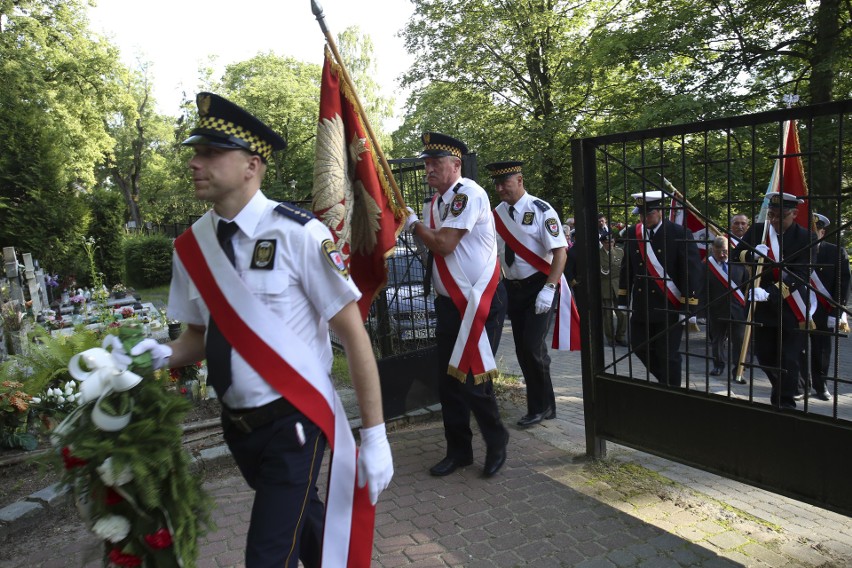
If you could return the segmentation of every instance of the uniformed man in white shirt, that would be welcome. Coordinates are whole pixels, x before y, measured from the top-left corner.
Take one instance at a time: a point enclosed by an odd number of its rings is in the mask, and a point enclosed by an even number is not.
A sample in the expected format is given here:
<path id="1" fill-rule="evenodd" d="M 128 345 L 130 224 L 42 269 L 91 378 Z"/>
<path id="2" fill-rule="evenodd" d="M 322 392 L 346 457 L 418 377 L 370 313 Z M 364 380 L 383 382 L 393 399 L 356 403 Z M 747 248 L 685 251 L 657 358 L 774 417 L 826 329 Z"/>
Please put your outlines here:
<path id="1" fill-rule="evenodd" d="M 483 473 L 485 477 L 493 476 L 505 463 L 508 432 L 502 423 L 491 380 L 498 374 L 494 358 L 499 342 L 506 311 L 506 292 L 500 280 L 494 220 L 487 194 L 475 181 L 461 177 L 462 156 L 467 153 L 466 144 L 454 138 L 440 133 L 428 132 L 422 135 L 424 147 L 420 157 L 425 160 L 426 181 L 437 193 L 424 207 L 423 221 L 412 211 L 405 226 L 430 250 L 432 285 L 437 295 L 435 303 L 437 322 L 436 334 L 440 369 L 439 389 L 447 448 L 446 457 L 429 470 L 433 476 L 445 476 L 473 462 L 472 436 L 470 414 L 474 414 L 486 443 L 486 455 Z"/>
<path id="2" fill-rule="evenodd" d="M 554 314 L 554 302 L 566 261 L 567 242 L 557 212 L 545 201 L 526 193 L 522 169 L 523 161 L 504 161 L 486 164 L 501 202 L 494 210 L 498 220 L 498 247 L 508 299 L 508 316 L 511 321 L 516 355 L 523 374 L 527 393 L 527 413 L 516 422 L 520 426 L 530 426 L 556 417 L 555 397 L 550 374 L 550 358 L 547 340 L 548 330 Z"/>
<path id="3" fill-rule="evenodd" d="M 259 189 L 272 151 L 283 149 L 286 143 L 274 131 L 240 107 L 215 94 L 201 93 L 197 98 L 200 120 L 184 143 L 195 151 L 189 162 L 197 198 L 212 203 L 213 208 L 177 240 L 168 310 L 169 317 L 188 324 L 180 338 L 167 345 L 148 339 L 135 346 L 133 354 L 150 351 L 156 367 L 180 367 L 207 357 L 210 382 L 222 403 L 223 435 L 246 481 L 256 492 L 247 539 L 246 567 L 274 566 L 319 567 L 322 559 L 345 557 L 349 543 L 323 542 L 325 510 L 315 487 L 329 431 L 340 425 L 336 396 L 329 377 L 332 359 L 329 327 L 342 339 L 362 413 L 361 446 L 356 465 L 354 439 L 336 436 L 331 460 L 350 460 L 340 471 L 356 472 L 359 486 L 367 485 L 372 503 L 390 482 L 393 468 L 383 420 L 378 373 L 371 346 L 356 303 L 360 295 L 332 241 L 328 229 L 309 212 L 269 200 Z M 351 514 L 351 487 L 348 500 L 329 490 L 328 510 L 343 511 L 337 503 L 347 503 Z M 329 519 L 329 523 L 350 522 L 351 517 Z M 350 432 L 344 415 L 344 432 Z"/>

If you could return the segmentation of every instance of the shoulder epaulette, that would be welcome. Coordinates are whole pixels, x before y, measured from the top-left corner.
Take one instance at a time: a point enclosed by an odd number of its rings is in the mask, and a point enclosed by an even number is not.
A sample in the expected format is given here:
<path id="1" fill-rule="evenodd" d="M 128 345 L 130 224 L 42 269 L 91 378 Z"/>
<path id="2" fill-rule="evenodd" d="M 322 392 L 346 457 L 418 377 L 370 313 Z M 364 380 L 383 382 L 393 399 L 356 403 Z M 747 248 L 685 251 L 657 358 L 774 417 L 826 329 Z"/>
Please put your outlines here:
<path id="1" fill-rule="evenodd" d="M 537 199 L 532 202 L 543 211 L 547 212 L 550 208 L 549 204 L 539 199 Z"/>
<path id="2" fill-rule="evenodd" d="M 295 221 L 302 225 L 304 225 L 316 217 L 311 212 L 287 203 L 280 203 L 275 207 L 275 211 L 285 217 Z"/>

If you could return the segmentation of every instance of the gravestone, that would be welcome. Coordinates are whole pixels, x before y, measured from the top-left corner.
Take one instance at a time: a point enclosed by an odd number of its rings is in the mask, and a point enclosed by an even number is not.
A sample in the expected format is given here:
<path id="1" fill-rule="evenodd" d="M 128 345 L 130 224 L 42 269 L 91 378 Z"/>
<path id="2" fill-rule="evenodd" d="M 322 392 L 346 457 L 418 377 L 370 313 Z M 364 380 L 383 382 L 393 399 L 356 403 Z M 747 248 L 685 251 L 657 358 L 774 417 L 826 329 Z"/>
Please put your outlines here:
<path id="1" fill-rule="evenodd" d="M 31 303 L 32 314 L 36 315 L 42 313 L 44 299 L 43 280 L 43 276 L 41 279 L 37 278 L 31 253 L 23 253 L 24 268 L 23 273 L 25 287 L 26 286 L 30 296 L 32 304 Z"/>
<path id="2" fill-rule="evenodd" d="M 15 251 L 13 247 L 4 247 L 3 251 L 5 270 L 5 275 L 9 282 L 9 291 L 11 300 L 18 300 L 23 306 L 25 302 L 23 290 L 20 283 L 20 278 L 19 267 Z"/>

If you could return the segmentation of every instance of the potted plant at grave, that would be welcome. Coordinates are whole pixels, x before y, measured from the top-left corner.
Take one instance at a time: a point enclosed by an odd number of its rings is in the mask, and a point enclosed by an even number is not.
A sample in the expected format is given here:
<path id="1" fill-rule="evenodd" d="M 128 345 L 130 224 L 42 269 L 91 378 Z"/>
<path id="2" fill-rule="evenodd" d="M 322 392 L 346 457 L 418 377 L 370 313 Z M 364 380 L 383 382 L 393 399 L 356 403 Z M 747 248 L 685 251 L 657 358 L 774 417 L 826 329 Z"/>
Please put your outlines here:
<path id="1" fill-rule="evenodd" d="M 127 288 L 121 283 L 116 283 L 111 290 L 114 298 L 119 299 L 126 297 L 127 293 Z"/>
<path id="2" fill-rule="evenodd" d="M 30 451 L 36 448 L 37 444 L 36 438 L 27 432 L 27 422 L 32 396 L 23 391 L 24 385 L 20 382 L 9 380 L 5 380 L 0 383 L 0 447 L 12 449 L 18 448 Z"/>
<path id="3" fill-rule="evenodd" d="M 85 297 L 81 294 L 77 294 L 70 297 L 69 300 L 72 306 L 72 310 L 74 314 L 81 314 L 86 301 Z"/>
<path id="4" fill-rule="evenodd" d="M 199 395 L 199 372 L 202 367 L 202 363 L 200 361 L 193 364 L 177 368 L 171 368 L 169 371 L 170 380 L 176 387 L 178 392 L 183 396 L 191 400 L 197 399 Z"/>

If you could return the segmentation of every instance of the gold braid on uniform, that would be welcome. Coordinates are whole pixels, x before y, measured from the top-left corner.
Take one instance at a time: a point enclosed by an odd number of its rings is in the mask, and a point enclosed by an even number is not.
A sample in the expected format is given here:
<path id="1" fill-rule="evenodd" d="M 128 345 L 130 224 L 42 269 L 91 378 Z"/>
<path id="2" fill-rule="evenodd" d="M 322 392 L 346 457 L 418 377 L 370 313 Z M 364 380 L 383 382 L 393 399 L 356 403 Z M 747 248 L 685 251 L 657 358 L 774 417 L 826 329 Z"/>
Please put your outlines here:
<path id="1" fill-rule="evenodd" d="M 482 384 L 497 378 L 499 376 L 499 372 L 497 369 L 493 369 L 484 373 L 474 375 L 474 385 Z M 447 374 L 458 380 L 460 383 L 465 383 L 467 378 L 467 374 L 452 365 L 448 367 Z"/>

